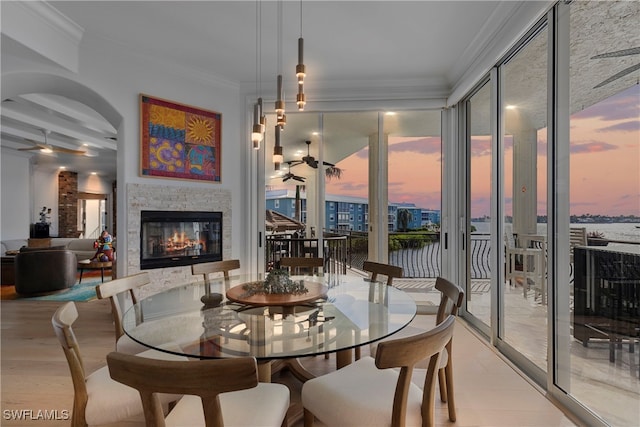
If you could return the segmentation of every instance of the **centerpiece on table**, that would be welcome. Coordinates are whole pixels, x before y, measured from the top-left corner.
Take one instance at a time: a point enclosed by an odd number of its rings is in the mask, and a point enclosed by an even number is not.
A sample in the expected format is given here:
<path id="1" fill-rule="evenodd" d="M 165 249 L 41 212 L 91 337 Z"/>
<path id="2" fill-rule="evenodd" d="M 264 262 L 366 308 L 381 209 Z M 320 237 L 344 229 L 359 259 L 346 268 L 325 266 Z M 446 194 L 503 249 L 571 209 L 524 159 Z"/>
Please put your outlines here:
<path id="1" fill-rule="evenodd" d="M 308 292 L 303 280 L 295 281 L 290 278 L 287 270 L 283 269 L 275 269 L 268 273 L 268 274 L 264 281 L 260 281 L 244 284 L 242 289 L 246 292 L 245 296 L 250 296 L 258 294 L 270 295 L 277 294 L 290 294 L 297 295 L 304 294 Z"/>

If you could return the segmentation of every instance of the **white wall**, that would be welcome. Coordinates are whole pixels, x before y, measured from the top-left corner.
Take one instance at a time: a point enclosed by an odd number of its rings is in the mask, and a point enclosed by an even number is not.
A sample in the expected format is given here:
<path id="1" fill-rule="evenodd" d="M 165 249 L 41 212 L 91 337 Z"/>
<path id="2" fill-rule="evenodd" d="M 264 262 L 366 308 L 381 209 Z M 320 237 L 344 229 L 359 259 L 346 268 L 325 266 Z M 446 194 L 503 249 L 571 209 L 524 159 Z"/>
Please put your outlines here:
<path id="1" fill-rule="evenodd" d="M 244 106 L 237 86 L 208 75 L 202 74 L 173 65 L 164 64 L 161 57 L 146 57 L 126 51 L 126 46 L 113 46 L 101 40 L 84 38 L 80 44 L 78 73 L 73 73 L 61 67 L 52 67 L 51 63 L 40 63 L 3 54 L 2 72 L 3 82 L 3 96 L 14 95 L 5 91 L 5 78 L 30 75 L 34 79 L 34 73 L 44 73 L 69 79 L 87 89 L 88 93 L 68 93 L 69 97 L 77 100 L 81 97 L 105 106 L 103 114 L 118 131 L 118 235 L 126 236 L 129 231 L 125 228 L 128 222 L 125 189 L 127 183 L 143 183 L 187 188 L 210 189 L 225 189 L 232 192 L 232 212 L 247 212 L 243 207 L 242 186 L 246 183 L 240 155 L 249 148 L 241 146 L 246 142 L 247 133 L 241 126 L 244 120 Z M 222 153 L 221 183 L 216 184 L 193 181 L 140 177 L 139 172 L 140 157 L 139 98 L 140 93 L 218 112 L 222 115 Z M 242 213 L 232 217 L 232 257 L 244 260 L 246 252 L 238 242 L 246 241 L 247 228 Z M 119 239 L 119 251 L 118 274 L 126 274 L 120 267 L 128 265 L 126 239 Z M 28 202 L 21 206 L 16 205 L 13 214 L 22 219 L 30 216 Z M 7 187 L 13 188 L 16 180 L 8 174 Z M 1 198 L 5 201 L 5 179 Z M 89 191 L 83 182 L 81 191 Z M 28 235 L 28 221 L 25 235 Z"/>
<path id="2" fill-rule="evenodd" d="M 0 207 L 0 240 L 19 239 L 27 239 L 29 236 L 29 231 L 30 217 L 29 213 L 30 205 L 30 190 L 31 182 L 29 157 L 25 156 L 8 153 L 5 149 L 1 151 L 0 187 L 1 194 Z"/>
<path id="3" fill-rule="evenodd" d="M 83 192 L 95 194 L 106 194 L 108 195 L 112 193 L 112 186 L 111 182 L 106 181 L 97 175 L 85 175 L 78 173 L 78 191 Z"/>
<path id="4" fill-rule="evenodd" d="M 59 223 L 58 220 L 58 171 L 50 171 L 34 169 L 33 174 L 33 198 L 30 212 L 31 223 L 40 222 L 39 213 L 43 207 L 51 208 L 51 223 L 49 231 L 51 237 L 58 236 Z"/>

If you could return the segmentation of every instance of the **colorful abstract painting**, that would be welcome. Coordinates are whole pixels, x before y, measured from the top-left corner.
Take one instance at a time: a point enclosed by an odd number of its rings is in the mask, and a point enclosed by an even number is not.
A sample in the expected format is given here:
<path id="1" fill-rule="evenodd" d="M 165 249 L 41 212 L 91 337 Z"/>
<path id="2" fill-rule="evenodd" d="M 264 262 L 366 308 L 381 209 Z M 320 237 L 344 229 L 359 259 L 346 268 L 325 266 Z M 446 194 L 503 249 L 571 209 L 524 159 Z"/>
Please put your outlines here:
<path id="1" fill-rule="evenodd" d="M 140 94 L 141 132 L 141 176 L 147 176 L 220 182 L 221 178 L 221 114 Z"/>

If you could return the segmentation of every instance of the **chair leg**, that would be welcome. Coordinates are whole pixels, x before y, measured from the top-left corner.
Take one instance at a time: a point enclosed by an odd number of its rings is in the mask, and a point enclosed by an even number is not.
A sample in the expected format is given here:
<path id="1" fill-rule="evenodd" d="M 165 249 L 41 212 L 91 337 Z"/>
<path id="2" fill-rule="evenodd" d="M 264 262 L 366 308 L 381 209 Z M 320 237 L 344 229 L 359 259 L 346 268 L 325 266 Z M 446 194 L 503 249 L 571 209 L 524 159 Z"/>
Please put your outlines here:
<path id="1" fill-rule="evenodd" d="M 448 398 L 447 388 L 446 381 L 445 372 L 445 368 L 443 368 L 438 370 L 438 381 L 441 400 L 441 402 L 447 402 Z"/>
<path id="2" fill-rule="evenodd" d="M 313 427 L 314 423 L 314 415 L 310 411 L 305 408 L 304 409 L 304 427 Z"/>
<path id="3" fill-rule="evenodd" d="M 447 392 L 448 408 L 449 418 L 451 422 L 456 422 L 456 412 L 454 396 L 453 371 L 452 365 L 452 361 L 450 358 L 448 362 L 444 369 L 446 378 L 446 386 Z"/>

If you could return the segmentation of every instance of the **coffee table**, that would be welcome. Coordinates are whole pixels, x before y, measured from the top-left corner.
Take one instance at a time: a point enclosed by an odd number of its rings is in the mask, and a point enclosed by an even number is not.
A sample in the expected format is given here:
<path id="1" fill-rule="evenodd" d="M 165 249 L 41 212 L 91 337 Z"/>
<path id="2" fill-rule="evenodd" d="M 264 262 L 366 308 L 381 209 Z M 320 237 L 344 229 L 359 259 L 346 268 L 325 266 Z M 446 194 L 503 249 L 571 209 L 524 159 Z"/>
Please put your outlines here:
<path id="1" fill-rule="evenodd" d="M 112 268 L 112 261 L 108 261 L 104 262 L 100 261 L 93 261 L 88 259 L 78 261 L 78 268 L 80 269 L 80 273 L 79 284 L 81 283 L 82 279 L 83 271 L 86 269 L 101 269 L 101 279 L 104 283 L 104 268 Z"/>

